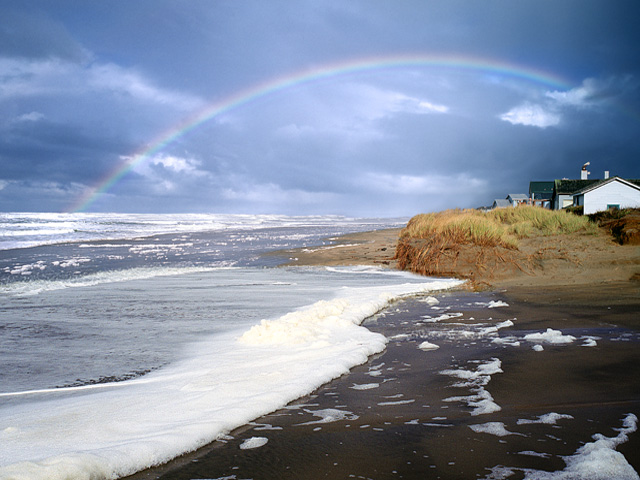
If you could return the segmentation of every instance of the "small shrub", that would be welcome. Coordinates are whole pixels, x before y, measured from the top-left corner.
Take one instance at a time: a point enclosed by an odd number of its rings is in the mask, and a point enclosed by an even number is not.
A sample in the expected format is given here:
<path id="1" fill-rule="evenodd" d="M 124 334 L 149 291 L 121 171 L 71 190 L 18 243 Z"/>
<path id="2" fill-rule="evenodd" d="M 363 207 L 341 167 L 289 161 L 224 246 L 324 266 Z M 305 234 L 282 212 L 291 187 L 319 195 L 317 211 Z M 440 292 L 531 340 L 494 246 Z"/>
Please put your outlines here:
<path id="1" fill-rule="evenodd" d="M 592 221 L 601 224 L 610 220 L 615 220 L 631 215 L 640 215 L 640 209 L 636 208 L 625 208 L 623 209 L 611 209 L 594 213 L 587 216 L 592 220 Z"/>
<path id="2" fill-rule="evenodd" d="M 584 213 L 584 206 L 571 206 L 566 208 L 563 210 L 567 213 L 576 214 L 574 215 L 582 216 Z"/>

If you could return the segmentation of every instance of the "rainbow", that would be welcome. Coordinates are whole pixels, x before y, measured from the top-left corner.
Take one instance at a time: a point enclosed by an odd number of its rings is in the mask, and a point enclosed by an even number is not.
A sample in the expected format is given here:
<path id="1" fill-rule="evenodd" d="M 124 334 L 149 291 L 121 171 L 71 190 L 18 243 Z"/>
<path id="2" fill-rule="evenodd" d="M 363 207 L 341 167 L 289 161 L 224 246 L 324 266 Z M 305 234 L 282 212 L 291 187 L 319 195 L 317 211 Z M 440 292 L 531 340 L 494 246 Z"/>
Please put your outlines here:
<path id="1" fill-rule="evenodd" d="M 68 211 L 79 212 L 86 210 L 93 202 L 125 176 L 131 169 L 160 152 L 175 141 L 213 118 L 260 98 L 300 85 L 361 72 L 415 67 L 424 68 L 447 68 L 489 74 L 509 78 L 515 78 L 543 85 L 558 90 L 568 90 L 574 86 L 565 79 L 557 75 L 537 69 L 491 59 L 454 55 L 396 55 L 392 56 L 351 60 L 319 66 L 269 80 L 239 91 L 223 99 L 212 103 L 191 117 L 161 134 L 132 155 L 124 162 L 98 182 L 76 201 Z"/>

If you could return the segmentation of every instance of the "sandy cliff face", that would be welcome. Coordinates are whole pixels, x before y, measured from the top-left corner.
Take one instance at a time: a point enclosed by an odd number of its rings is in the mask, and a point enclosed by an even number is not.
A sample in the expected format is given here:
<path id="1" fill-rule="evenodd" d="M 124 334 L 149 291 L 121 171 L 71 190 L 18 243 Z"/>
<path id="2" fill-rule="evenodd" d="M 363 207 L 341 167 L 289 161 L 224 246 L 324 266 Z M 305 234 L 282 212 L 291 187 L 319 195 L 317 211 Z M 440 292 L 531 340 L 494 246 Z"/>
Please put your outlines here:
<path id="1" fill-rule="evenodd" d="M 640 279 L 640 248 L 634 245 L 619 245 L 607 234 L 601 232 L 595 235 L 574 234 L 534 237 L 522 240 L 517 251 L 498 247 L 481 247 L 470 245 L 429 244 L 421 240 L 400 240 L 397 249 L 398 267 L 426 275 L 449 276 L 468 279 L 478 287 L 487 286 L 532 285 L 579 285 Z"/>

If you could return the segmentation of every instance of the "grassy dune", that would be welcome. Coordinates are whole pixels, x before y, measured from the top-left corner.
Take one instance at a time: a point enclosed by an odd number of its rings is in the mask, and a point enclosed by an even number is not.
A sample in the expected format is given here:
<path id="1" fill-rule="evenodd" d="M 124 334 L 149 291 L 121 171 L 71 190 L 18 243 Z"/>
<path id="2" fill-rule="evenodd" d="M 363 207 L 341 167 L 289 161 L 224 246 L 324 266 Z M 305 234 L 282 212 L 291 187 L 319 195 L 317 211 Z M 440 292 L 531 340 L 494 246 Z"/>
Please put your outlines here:
<path id="1" fill-rule="evenodd" d="M 597 226 L 586 217 L 577 216 L 561 211 L 553 211 L 531 206 L 523 206 L 515 208 L 496 209 L 486 213 L 476 210 L 449 210 L 436 213 L 420 214 L 412 218 L 401 234 L 401 238 L 427 239 L 435 235 L 441 236 L 449 242 L 463 244 L 472 244 L 480 246 L 500 246 L 514 249 L 518 247 L 518 239 L 541 235 L 551 235 L 580 232 L 595 233 Z"/>
<path id="2" fill-rule="evenodd" d="M 497 269 L 507 267 L 524 271 L 530 270 L 534 260 L 531 255 L 519 251 L 520 241 L 527 238 L 569 234 L 596 234 L 599 227 L 586 217 L 578 216 L 562 211 L 552 211 L 536 207 L 523 206 L 516 208 L 495 209 L 489 212 L 474 210 L 448 210 L 442 212 L 418 215 L 412 218 L 401 232 L 396 251 L 396 257 L 399 268 L 427 275 L 438 275 L 449 274 L 474 280 L 485 278 Z"/>

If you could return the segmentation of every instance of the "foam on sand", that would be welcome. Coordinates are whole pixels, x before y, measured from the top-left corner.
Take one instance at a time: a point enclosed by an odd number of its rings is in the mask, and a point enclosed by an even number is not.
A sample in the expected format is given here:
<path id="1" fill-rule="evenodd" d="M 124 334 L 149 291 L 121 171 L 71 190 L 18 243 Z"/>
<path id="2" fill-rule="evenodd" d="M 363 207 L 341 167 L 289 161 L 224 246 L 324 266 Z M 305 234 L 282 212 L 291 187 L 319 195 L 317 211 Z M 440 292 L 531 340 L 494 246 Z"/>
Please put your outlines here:
<path id="1" fill-rule="evenodd" d="M 503 301 L 497 300 L 499 301 L 493 301 L 493 300 L 488 303 L 487 308 L 492 308 L 509 307 L 509 304 Z"/>
<path id="2" fill-rule="evenodd" d="M 189 357 L 140 378 L 93 390 L 71 391 L 67 389 L 32 395 L 25 403 L 0 410 L 0 478 L 41 479 L 52 480 L 74 478 L 118 478 L 161 463 L 207 444 L 262 415 L 275 411 L 295 399 L 310 393 L 319 386 L 346 373 L 354 366 L 366 362 L 369 356 L 384 349 L 388 339 L 361 326 L 362 321 L 404 296 L 450 288 L 460 284 L 457 280 L 407 283 L 375 287 L 340 289 L 336 298 L 319 302 L 271 320 L 265 320 L 247 331 L 235 330 L 217 334 L 190 348 Z"/>
<path id="3" fill-rule="evenodd" d="M 585 347 L 593 347 L 597 346 L 597 340 L 598 340 L 602 339 L 600 337 L 592 336 L 584 336 L 580 338 L 585 342 L 580 346 Z"/>
<path id="4" fill-rule="evenodd" d="M 504 423 L 500 422 L 487 422 L 489 423 L 471 425 L 469 426 L 474 432 L 479 433 L 485 433 L 501 437 L 506 436 L 513 435 L 517 435 L 524 436 L 523 434 L 509 431 L 506 428 Z"/>
<path id="5" fill-rule="evenodd" d="M 423 302 L 433 306 L 433 305 L 437 305 L 441 302 L 438 299 L 432 296 L 429 296 L 422 300 L 421 301 Z"/>
<path id="6" fill-rule="evenodd" d="M 563 419 L 573 419 L 574 417 L 570 415 L 566 414 L 560 414 L 553 412 L 539 416 L 537 419 L 532 420 L 526 419 L 519 419 L 517 422 L 518 425 L 527 424 L 543 424 L 556 425 L 557 421 Z"/>
<path id="7" fill-rule="evenodd" d="M 614 437 L 607 437 L 601 434 L 597 434 L 593 436 L 594 441 L 581 446 L 573 455 L 563 457 L 566 467 L 562 470 L 554 472 L 500 466 L 494 467 L 485 479 L 506 479 L 518 472 L 523 472 L 525 480 L 575 480 L 579 479 L 600 480 L 638 480 L 640 477 L 622 454 L 615 450 L 617 446 L 627 441 L 629 435 L 637 430 L 637 416 L 629 413 L 623 420 L 623 428 L 616 429 L 619 433 Z"/>
<path id="8" fill-rule="evenodd" d="M 465 381 L 452 385 L 455 387 L 470 387 L 474 395 L 447 397 L 443 401 L 448 402 L 465 402 L 472 409 L 471 414 L 473 416 L 492 413 L 500 411 L 501 407 L 495 403 L 493 397 L 484 387 L 488 384 L 491 379 L 491 375 L 504 372 L 501 368 L 501 360 L 494 358 L 489 361 L 479 364 L 475 371 L 462 369 L 441 371 L 440 374 L 451 376 Z"/>
<path id="9" fill-rule="evenodd" d="M 239 447 L 239 448 L 244 450 L 248 449 L 252 449 L 261 447 L 268 443 L 268 439 L 265 437 L 251 437 L 243 442 Z"/>
<path id="10" fill-rule="evenodd" d="M 529 334 L 524 336 L 524 340 L 534 343 L 544 343 L 556 345 L 563 344 L 568 344 L 574 342 L 576 339 L 576 337 L 569 335 L 563 335 L 561 331 L 552 329 L 553 328 L 547 328 L 546 332 L 535 333 Z"/>
<path id="11" fill-rule="evenodd" d="M 304 422 L 296 425 L 305 425 L 322 424 L 335 422 L 345 420 L 355 420 L 359 418 L 359 416 L 347 411 L 336 409 L 330 409 L 312 410 L 304 409 L 305 412 L 311 414 L 316 417 L 320 418 L 319 420 Z"/>
<path id="12" fill-rule="evenodd" d="M 440 348 L 439 345 L 434 344 L 427 341 L 424 341 L 417 347 L 424 351 L 428 351 L 435 350 Z"/>
<path id="13" fill-rule="evenodd" d="M 380 384 L 378 383 L 370 383 L 366 384 L 355 384 L 350 387 L 351 389 L 358 390 L 367 390 L 371 389 L 378 388 Z"/>

